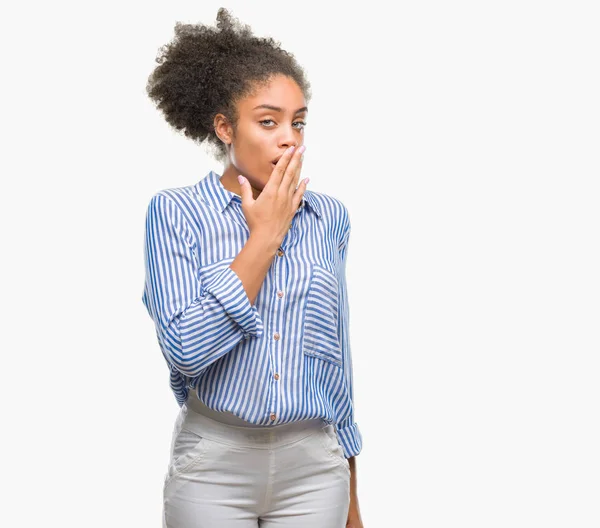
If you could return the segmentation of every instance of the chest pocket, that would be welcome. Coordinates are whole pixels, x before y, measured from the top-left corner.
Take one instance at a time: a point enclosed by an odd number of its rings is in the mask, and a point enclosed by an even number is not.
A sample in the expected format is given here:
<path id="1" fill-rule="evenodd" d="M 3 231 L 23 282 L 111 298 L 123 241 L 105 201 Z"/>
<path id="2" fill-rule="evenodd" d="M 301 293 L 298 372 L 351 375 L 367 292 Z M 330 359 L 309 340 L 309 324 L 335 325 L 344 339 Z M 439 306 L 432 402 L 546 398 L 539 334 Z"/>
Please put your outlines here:
<path id="1" fill-rule="evenodd" d="M 340 367 L 342 366 L 342 353 L 338 338 L 338 280 L 334 273 L 322 266 L 313 264 L 309 289 L 307 295 L 303 334 L 303 353 L 307 355 L 322 359 Z"/>

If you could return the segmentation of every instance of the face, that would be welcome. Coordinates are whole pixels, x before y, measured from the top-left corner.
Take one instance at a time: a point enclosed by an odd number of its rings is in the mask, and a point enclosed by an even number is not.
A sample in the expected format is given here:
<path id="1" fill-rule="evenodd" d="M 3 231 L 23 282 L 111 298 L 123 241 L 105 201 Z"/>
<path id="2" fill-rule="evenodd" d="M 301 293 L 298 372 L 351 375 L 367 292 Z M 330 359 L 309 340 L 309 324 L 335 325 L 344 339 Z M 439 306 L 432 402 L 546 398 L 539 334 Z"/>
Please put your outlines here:
<path id="1" fill-rule="evenodd" d="M 241 193 L 237 179 L 238 174 L 244 175 L 249 181 L 254 190 L 260 192 L 269 179 L 277 160 L 287 148 L 293 145 L 301 146 L 304 142 L 304 129 L 307 115 L 306 100 L 300 88 L 294 80 L 286 76 L 278 75 L 267 84 L 258 88 L 254 94 L 239 101 L 237 105 L 239 119 L 235 135 L 231 133 L 231 128 L 220 123 L 223 133 L 219 136 L 229 141 L 229 159 L 221 180 L 224 186 L 239 195 Z"/>

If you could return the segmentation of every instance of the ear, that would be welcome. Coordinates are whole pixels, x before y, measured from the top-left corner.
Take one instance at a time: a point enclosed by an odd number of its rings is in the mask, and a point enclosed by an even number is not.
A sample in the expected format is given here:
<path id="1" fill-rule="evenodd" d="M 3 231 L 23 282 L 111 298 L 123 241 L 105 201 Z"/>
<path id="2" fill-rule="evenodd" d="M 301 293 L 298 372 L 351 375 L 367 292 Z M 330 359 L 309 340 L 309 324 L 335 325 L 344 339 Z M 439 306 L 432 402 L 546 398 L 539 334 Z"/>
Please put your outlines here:
<path id="1" fill-rule="evenodd" d="M 222 142 L 229 146 L 232 143 L 233 137 L 233 132 L 232 128 L 227 119 L 223 114 L 219 113 L 214 117 L 213 126 L 216 134 Z"/>

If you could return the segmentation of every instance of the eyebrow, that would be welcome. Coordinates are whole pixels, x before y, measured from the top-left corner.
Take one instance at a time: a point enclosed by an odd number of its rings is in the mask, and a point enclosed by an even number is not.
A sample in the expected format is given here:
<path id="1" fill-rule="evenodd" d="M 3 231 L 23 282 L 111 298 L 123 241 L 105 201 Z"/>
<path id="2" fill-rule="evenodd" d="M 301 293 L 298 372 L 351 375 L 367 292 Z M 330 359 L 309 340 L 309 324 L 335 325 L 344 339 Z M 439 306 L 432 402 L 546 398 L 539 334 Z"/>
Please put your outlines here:
<path id="1" fill-rule="evenodd" d="M 283 110 L 282 108 L 272 105 L 267 104 L 263 104 L 255 107 L 253 110 L 262 109 L 269 109 L 278 112 L 282 112 Z M 294 115 L 300 113 L 304 111 L 308 111 L 308 109 L 306 106 L 296 110 Z"/>

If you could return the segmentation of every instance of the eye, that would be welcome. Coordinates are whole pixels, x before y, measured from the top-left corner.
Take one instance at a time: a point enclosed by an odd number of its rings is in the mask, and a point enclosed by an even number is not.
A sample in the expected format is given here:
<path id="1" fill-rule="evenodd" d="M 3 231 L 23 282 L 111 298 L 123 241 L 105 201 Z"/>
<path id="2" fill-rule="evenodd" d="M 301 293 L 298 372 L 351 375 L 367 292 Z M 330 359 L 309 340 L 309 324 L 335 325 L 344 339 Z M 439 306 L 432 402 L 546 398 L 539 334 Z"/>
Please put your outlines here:
<path id="1" fill-rule="evenodd" d="M 262 124 L 268 128 L 273 128 L 270 126 L 264 125 L 264 124 L 269 122 L 274 123 L 274 121 L 270 119 L 267 119 L 259 121 L 260 124 Z M 297 121 L 293 123 L 296 124 L 298 124 L 302 126 L 298 127 L 301 131 L 306 125 L 306 122 L 302 121 Z"/>

